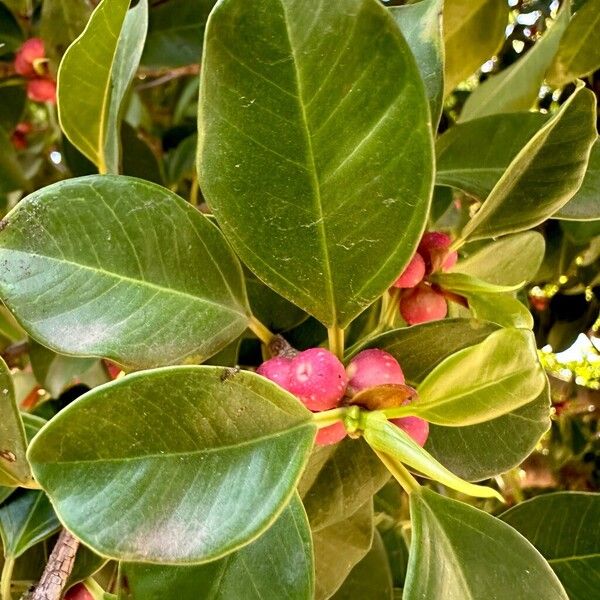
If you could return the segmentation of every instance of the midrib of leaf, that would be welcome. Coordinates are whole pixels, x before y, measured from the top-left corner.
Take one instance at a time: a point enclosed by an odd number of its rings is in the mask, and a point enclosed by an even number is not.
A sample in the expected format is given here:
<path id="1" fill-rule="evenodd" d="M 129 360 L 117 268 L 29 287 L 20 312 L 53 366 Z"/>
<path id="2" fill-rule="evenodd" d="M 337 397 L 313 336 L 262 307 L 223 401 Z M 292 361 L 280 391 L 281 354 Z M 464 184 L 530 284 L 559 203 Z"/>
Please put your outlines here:
<path id="1" fill-rule="evenodd" d="M 10 248 L 5 248 L 6 251 L 20 255 L 24 255 L 28 257 L 34 257 L 64 264 L 79 269 L 91 271 L 107 277 L 130 283 L 137 286 L 147 287 L 155 290 L 160 293 L 164 293 L 183 297 L 187 299 L 216 306 L 229 312 L 242 316 L 246 319 L 246 314 L 223 304 L 197 296 L 172 288 L 167 288 L 143 279 L 139 280 L 117 273 L 96 267 L 74 262 L 66 259 L 43 255 L 31 252 L 25 252 Z M 0 248 L 0 254 L 3 249 Z"/>
<path id="2" fill-rule="evenodd" d="M 304 104 L 304 94 L 290 27 L 284 0 L 279 0 L 285 25 L 288 42 L 294 70 L 297 89 L 298 103 L 301 115 L 307 150 L 307 156 L 309 163 L 309 172 L 313 189 L 313 204 L 318 217 L 316 222 L 321 243 L 321 248 L 325 269 L 325 283 L 327 298 L 330 304 L 331 313 L 333 324 L 337 321 L 335 297 L 333 287 L 332 272 L 327 241 L 320 185 L 317 175 L 312 139 Z"/>
<path id="3" fill-rule="evenodd" d="M 590 553 L 592 554 L 575 555 L 553 559 L 546 559 L 550 565 L 557 564 L 564 562 L 574 562 L 584 560 L 591 560 L 596 558 L 600 558 L 600 553 Z"/>
<path id="4" fill-rule="evenodd" d="M 31 507 L 26 519 L 22 525 L 15 539 L 17 543 L 13 550 L 15 552 L 12 556 L 13 558 L 17 558 L 17 550 L 18 542 L 22 540 L 23 535 L 27 528 L 39 503 L 42 498 L 43 493 L 39 493 L 34 503 Z M 10 556 L 11 554 L 7 548 L 7 552 Z"/>

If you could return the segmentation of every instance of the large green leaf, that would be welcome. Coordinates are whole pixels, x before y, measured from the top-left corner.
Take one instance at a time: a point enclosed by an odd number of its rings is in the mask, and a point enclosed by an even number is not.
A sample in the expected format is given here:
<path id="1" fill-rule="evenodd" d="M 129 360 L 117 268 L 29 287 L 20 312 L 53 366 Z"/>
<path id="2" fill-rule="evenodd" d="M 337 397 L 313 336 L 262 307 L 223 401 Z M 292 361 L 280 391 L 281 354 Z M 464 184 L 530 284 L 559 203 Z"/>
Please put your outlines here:
<path id="1" fill-rule="evenodd" d="M 122 102 L 137 69 L 144 44 L 148 20 L 147 0 L 141 0 L 128 12 L 129 0 L 103 0 L 96 8 L 79 38 L 68 48 L 60 65 L 58 76 L 58 112 L 62 129 L 72 143 L 90 160 L 97 166 L 100 172 L 118 173 L 120 160 L 119 137 Z"/>
<path id="2" fill-rule="evenodd" d="M 537 497 L 517 505 L 503 514 L 501 518 L 523 535 L 534 545 L 549 563 L 561 581 L 571 600 L 589 600 L 595 596 L 600 588 L 600 534 L 597 526 L 600 521 L 600 495 L 580 492 L 558 492 Z"/>
<path id="3" fill-rule="evenodd" d="M 216 0 L 171 0 L 151 8 L 149 16 L 148 34 L 141 61 L 144 66 L 151 67 L 165 67 L 174 68 L 199 62 L 202 50 L 204 31 L 209 14 Z"/>
<path id="4" fill-rule="evenodd" d="M 311 448 L 315 430 L 310 413 L 296 399 L 259 375 L 214 367 L 171 367 L 135 374 L 91 390 L 57 415 L 34 439 L 28 453 L 35 476 L 50 496 L 60 519 L 76 536 L 100 554 L 127 561 L 183 564 L 207 562 L 221 557 L 250 542 L 268 528 L 290 500 Z"/>
<path id="5" fill-rule="evenodd" d="M 244 261 L 267 284 L 330 327 L 336 324 L 344 327 L 386 289 L 409 260 L 425 225 L 432 185 L 432 146 L 427 98 L 415 61 L 390 12 L 374 0 L 341 0 L 319 3 L 310 11 L 303 0 L 227 0 L 217 5 L 208 22 L 201 77 L 199 121 L 199 175 L 202 189 L 224 232 Z"/>
<path id="6" fill-rule="evenodd" d="M 496 600 L 529 600 L 536 598 L 547 600 L 568 600 L 566 593 L 547 563 L 532 545 L 507 524 L 484 512 L 455 500 L 449 499 L 424 488 L 419 492 L 411 494 L 411 517 L 413 526 L 408 574 L 403 596 L 403 600 L 415 600 L 444 598 L 444 600 L 477 600 L 492 597 Z"/>
<path id="7" fill-rule="evenodd" d="M 504 415 L 533 401 L 542 391 L 546 384 L 546 377 L 538 360 L 534 337 L 530 331 L 515 329 L 502 329 L 488 336 L 483 342 L 457 352 L 440 363 L 423 381 L 418 387 L 419 401 L 405 408 L 409 412 L 437 424 L 451 426 L 474 425 Z"/>
<path id="8" fill-rule="evenodd" d="M 587 221 L 588 220 L 600 220 L 600 141 L 596 140 L 592 148 L 586 172 L 581 186 L 577 192 L 568 203 L 563 206 L 553 217 L 558 219 Z"/>
<path id="9" fill-rule="evenodd" d="M 462 427 L 447 427 L 431 425 L 426 449 L 449 469 L 464 479 L 478 481 L 506 471 L 522 461 L 531 451 L 541 436 L 550 427 L 548 390 L 544 390 L 536 400 L 503 416 L 477 425 Z M 379 347 L 391 353 L 400 363 L 408 382 L 415 387 L 438 365 L 446 358 L 458 351 L 482 342 L 499 327 L 489 323 L 465 319 L 448 319 L 389 332 L 372 341 L 370 347 Z"/>
<path id="10" fill-rule="evenodd" d="M 600 45 L 598 41 L 598 32 L 600 28 L 600 0 L 588 0 L 584 6 L 579 10 L 571 20 L 562 38 L 547 77 L 550 84 L 559 87 L 564 85 L 576 79 L 590 74 L 600 67 Z"/>
<path id="11" fill-rule="evenodd" d="M 12 378 L 9 370 L 4 360 L 0 358 L 0 485 L 12 487 L 32 484 L 32 475 L 25 456 L 27 445 L 24 426 L 16 403 Z"/>
<path id="12" fill-rule="evenodd" d="M 508 19 L 508 4 L 497 0 L 444 0 L 443 25 L 445 52 L 445 95 L 449 94 L 456 86 L 476 71 L 485 61 L 493 56 L 501 46 L 504 41 L 504 34 Z"/>
<path id="13" fill-rule="evenodd" d="M 325 600 L 331 597 L 340 587 L 357 563 L 363 559 L 371 548 L 374 533 L 373 514 L 373 502 L 369 501 L 352 515 L 343 521 L 331 525 L 313 533 L 315 560 L 316 582 L 315 600 Z"/>
<path id="14" fill-rule="evenodd" d="M 442 30 L 442 16 L 443 0 L 422 0 L 415 4 L 389 7 L 393 15 L 409 45 L 414 55 L 425 86 L 429 101 L 432 119 L 432 124 L 435 130 L 441 115 L 443 99 L 444 52 Z"/>
<path id="15" fill-rule="evenodd" d="M 552 61 L 568 23 L 570 14 L 569 5 L 566 1 L 561 13 L 556 21 L 540 40 L 523 56 L 513 64 L 496 75 L 491 77 L 476 88 L 467 100 L 461 114 L 462 121 L 496 113 L 511 112 L 530 109 L 537 99 L 546 72 Z"/>
<path id="16" fill-rule="evenodd" d="M 595 123 L 596 119 L 595 96 L 591 91 L 580 87 L 562 106 L 560 110 L 542 127 L 522 149 L 499 180 L 481 207 L 462 232 L 462 238 L 483 239 L 528 229 L 544 221 L 564 205 L 575 193 L 582 183 L 592 145 L 597 137 Z"/>
<path id="17" fill-rule="evenodd" d="M 392 600 L 393 587 L 391 573 L 385 547 L 377 530 L 375 530 L 371 549 L 367 554 L 352 570 L 339 590 L 332 596 L 332 600 Z"/>
<path id="18" fill-rule="evenodd" d="M 0 276 L 0 290 L 4 299 L 30 334 L 51 349 L 64 354 L 106 357 L 128 366 L 139 368 L 207 358 L 237 337 L 244 329 L 248 320 L 242 273 L 237 260 L 214 225 L 188 204 L 171 192 L 154 184 L 122 176 L 92 176 L 61 182 L 39 190 L 20 203 L 5 219 L 6 226 L 0 235 L 0 256 L 4 265 Z"/>
<path id="19" fill-rule="evenodd" d="M 49 537 L 60 528 L 60 524 L 45 493 L 40 491 L 28 490 L 14 495 L 4 504 L 0 508 L 0 534 L 3 544 L 4 554 L 14 559 L 39 542 Z"/>
<path id="20" fill-rule="evenodd" d="M 490 283 L 501 285 L 516 285 L 523 282 L 533 280 L 540 267 L 545 253 L 545 241 L 542 235 L 533 231 L 528 231 L 505 237 L 499 240 L 487 244 L 466 258 L 459 261 L 452 270 L 461 273 L 465 273 Z"/>
<path id="21" fill-rule="evenodd" d="M 312 529 L 316 531 L 340 521 L 352 515 L 374 495 L 389 479 L 389 472 L 369 447 L 363 440 L 353 440 L 347 438 L 338 444 L 322 447 L 316 446 L 310 459 L 299 487 Z"/>
<path id="22" fill-rule="evenodd" d="M 492 115 L 450 127 L 436 142 L 436 184 L 455 187 L 481 199 L 485 199 L 520 151 L 547 121 L 547 117 L 541 113 L 521 112 L 520 113 Z"/>
<path id="23" fill-rule="evenodd" d="M 122 567 L 130 589 L 130 599 L 135 600 L 162 600 L 176 596 L 180 600 L 264 600 L 268 598 L 287 600 L 312 600 L 314 589 L 314 573 L 312 543 L 308 522 L 300 500 L 296 496 L 273 525 L 259 538 L 252 543 L 220 560 L 198 566 L 179 567 L 155 565 L 127 564 Z"/>

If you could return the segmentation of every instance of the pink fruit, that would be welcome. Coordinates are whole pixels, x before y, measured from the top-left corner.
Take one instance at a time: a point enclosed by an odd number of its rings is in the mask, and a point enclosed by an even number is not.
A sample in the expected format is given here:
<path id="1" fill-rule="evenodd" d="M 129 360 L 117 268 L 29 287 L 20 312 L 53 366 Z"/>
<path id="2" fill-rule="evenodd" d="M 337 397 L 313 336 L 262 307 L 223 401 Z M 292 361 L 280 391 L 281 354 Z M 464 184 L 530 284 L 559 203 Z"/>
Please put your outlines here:
<path id="1" fill-rule="evenodd" d="M 390 421 L 408 434 L 415 442 L 421 446 L 424 446 L 428 437 L 429 431 L 429 423 L 418 417 L 411 416 L 395 419 L 391 419 Z"/>
<path id="2" fill-rule="evenodd" d="M 26 40 L 17 51 L 15 56 L 14 67 L 17 74 L 27 77 L 32 77 L 36 76 L 36 71 L 34 65 L 34 61 L 45 58 L 45 50 L 43 40 L 36 38 L 31 38 Z"/>
<path id="3" fill-rule="evenodd" d="M 27 86 L 27 95 L 30 100 L 37 102 L 43 102 L 56 103 L 56 83 L 52 80 L 48 78 L 36 78 L 28 81 Z"/>
<path id="4" fill-rule="evenodd" d="M 451 268 L 457 263 L 458 255 L 456 251 L 446 252 L 452 243 L 452 239 L 447 233 L 436 231 L 431 232 L 426 232 L 423 236 L 418 247 L 418 252 L 423 256 L 428 272 L 435 270 L 440 267 L 445 271 Z"/>
<path id="5" fill-rule="evenodd" d="M 316 444 L 323 446 L 334 444 L 342 440 L 346 435 L 346 430 L 344 425 L 341 421 L 321 429 L 317 433 L 316 440 Z"/>
<path id="6" fill-rule="evenodd" d="M 341 362 L 330 352 L 322 348 L 312 348 L 300 353 L 291 360 L 291 366 L 289 384 L 289 391 L 295 395 L 312 411 L 321 411 L 334 408 L 344 395 L 347 384 L 347 378 L 345 370 Z"/>
<path id="7" fill-rule="evenodd" d="M 79 583 L 69 589 L 64 598 L 66 600 L 94 600 L 94 598 L 86 588 L 83 584 Z"/>
<path id="8" fill-rule="evenodd" d="M 257 370 L 257 373 L 276 383 L 281 387 L 289 391 L 289 385 L 291 365 L 291 358 L 275 357 L 266 361 L 259 366 Z"/>
<path id="9" fill-rule="evenodd" d="M 447 314 L 448 307 L 444 295 L 427 285 L 421 284 L 415 288 L 405 291 L 400 301 L 400 311 L 404 320 L 410 325 L 443 319 Z"/>
<path id="10" fill-rule="evenodd" d="M 399 364 L 391 354 L 379 349 L 369 349 L 359 352 L 350 362 L 346 370 L 347 375 L 349 380 L 348 385 L 349 391 L 354 394 L 362 390 L 380 385 L 389 384 L 405 384 L 405 379 L 402 370 Z"/>
<path id="11" fill-rule="evenodd" d="M 403 272 L 393 285 L 393 287 L 400 288 L 412 288 L 422 281 L 426 271 L 426 266 L 422 256 L 418 253 L 416 253 L 411 260 Z"/>

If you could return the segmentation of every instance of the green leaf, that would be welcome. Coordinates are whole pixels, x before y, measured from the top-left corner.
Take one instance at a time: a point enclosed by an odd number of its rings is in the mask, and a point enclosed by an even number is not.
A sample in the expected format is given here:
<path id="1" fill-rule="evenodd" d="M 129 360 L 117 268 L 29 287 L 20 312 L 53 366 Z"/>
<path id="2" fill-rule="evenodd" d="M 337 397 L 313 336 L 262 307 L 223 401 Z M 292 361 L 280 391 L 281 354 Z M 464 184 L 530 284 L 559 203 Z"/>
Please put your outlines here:
<path id="1" fill-rule="evenodd" d="M 509 13 L 507 4 L 496 0 L 444 0 L 443 24 L 445 53 L 445 95 L 449 94 L 460 83 L 475 72 L 485 61 L 493 56 L 500 48 L 504 42 Z"/>
<path id="2" fill-rule="evenodd" d="M 561 87 L 576 79 L 590 74 L 600 67 L 600 46 L 597 35 L 600 27 L 600 0 L 588 0 L 582 8 L 578 10 L 569 23 L 563 36 L 547 76 L 549 83 L 556 87 Z"/>
<path id="3" fill-rule="evenodd" d="M 139 178 L 163 185 L 164 181 L 162 170 L 162 165 L 154 152 L 147 142 L 142 138 L 134 128 L 124 121 L 121 127 L 121 142 L 123 151 L 122 164 L 122 170 L 123 174 Z"/>
<path id="4" fill-rule="evenodd" d="M 227 0 L 218 4 L 209 19 L 201 75 L 199 117 L 199 176 L 205 196 L 223 230 L 243 260 L 269 286 L 329 326 L 346 325 L 384 292 L 409 260 L 425 225 L 432 186 L 432 145 L 428 104 L 416 63 L 390 12 L 374 0 L 341 0 L 321 4 L 309 11 L 301 0 Z"/>
<path id="5" fill-rule="evenodd" d="M 600 520 L 600 495 L 580 492 L 558 492 L 537 497 L 519 504 L 501 515 L 502 520 L 506 522 L 529 540 L 549 563 L 561 581 L 571 600 L 588 600 L 594 597 L 600 587 L 600 539 L 598 535 L 597 525 Z"/>
<path id="6" fill-rule="evenodd" d="M 542 391 L 546 383 L 546 377 L 538 360 L 534 337 L 530 331 L 514 329 L 502 329 L 491 334 L 483 342 L 459 351 L 447 358 L 434 369 L 418 387 L 419 401 L 404 408 L 412 414 L 437 424 L 449 426 L 461 426 L 472 425 L 493 419 L 521 407 L 534 400 Z"/>
<path id="7" fill-rule="evenodd" d="M 531 544 L 505 523 L 484 512 L 455 500 L 449 499 L 424 488 L 420 492 L 411 494 L 411 516 L 413 527 L 408 576 L 403 596 L 404 600 L 443 598 L 447 600 L 479 600 L 493 596 L 495 600 L 524 600 L 536 597 L 546 600 L 568 600 L 567 595 L 549 566 Z"/>
<path id="8" fill-rule="evenodd" d="M 171 597 L 176 592 L 178 600 L 196 600 L 200 598 L 214 600 L 263 600 L 269 598 L 296 600 L 312 600 L 314 589 L 314 574 L 312 542 L 308 521 L 300 500 L 296 495 L 277 520 L 262 536 L 252 543 L 220 560 L 205 565 L 181 567 L 155 565 L 125 564 L 123 569 L 131 591 L 131 600 L 161 600 Z"/>
<path id="9" fill-rule="evenodd" d="M 542 235 L 533 231 L 528 231 L 505 237 L 485 245 L 466 258 L 459 261 L 453 270 L 473 276 L 490 283 L 501 285 L 516 285 L 524 281 L 529 281 L 533 280 L 541 265 L 545 250 L 545 241 Z"/>
<path id="10" fill-rule="evenodd" d="M 560 14 L 557 19 L 540 40 L 517 61 L 496 75 L 491 77 L 476 88 L 467 100 L 461 114 L 462 121 L 497 113 L 512 112 L 530 109 L 536 101 L 546 72 L 552 61 L 569 21 L 570 13 L 569 3 L 565 2 Z"/>
<path id="11" fill-rule="evenodd" d="M 369 447 L 363 440 L 354 440 L 347 438 L 338 444 L 327 446 L 316 446 L 311 457 L 299 486 L 299 490 L 310 521 L 312 530 L 316 531 L 344 520 L 353 514 L 373 496 L 390 478 L 389 472 Z"/>
<path id="12" fill-rule="evenodd" d="M 126 561 L 183 564 L 207 562 L 221 557 L 249 543 L 268 528 L 290 500 L 312 445 L 315 430 L 310 413 L 295 398 L 264 378 L 248 372 L 231 373 L 228 369 L 213 367 L 172 367 L 134 374 L 92 390 L 59 413 L 34 439 L 28 454 L 36 478 L 49 495 L 60 518 L 75 535 L 101 555 Z"/>
<path id="13" fill-rule="evenodd" d="M 15 400 L 13 381 L 9 370 L 5 362 L 0 357 L 0 485 L 4 486 L 13 487 L 20 485 L 29 485 L 33 484 L 31 472 L 25 456 L 27 445 L 24 426 Z"/>
<path id="14" fill-rule="evenodd" d="M 373 411 L 365 414 L 364 430 L 363 435 L 368 444 L 379 453 L 392 459 L 392 462 L 399 462 L 404 463 L 424 476 L 450 488 L 471 496 L 482 498 L 494 498 L 503 502 L 502 496 L 495 490 L 491 488 L 472 484 L 463 480 L 448 470 L 418 444 L 403 430 L 388 420 L 384 414 L 378 411 Z"/>
<path id="15" fill-rule="evenodd" d="M 595 97 L 591 91 L 580 87 L 561 107 L 559 111 L 542 127 L 522 149 L 499 180 L 481 207 L 465 227 L 461 235 L 472 240 L 489 238 L 528 229 L 544 221 L 564 205 L 581 186 L 592 145 L 597 136 L 595 126 Z"/>
<path id="16" fill-rule="evenodd" d="M 39 542 L 49 537 L 60 529 L 60 524 L 45 493 L 34 490 L 28 490 L 14 495 L 0 509 L 0 534 L 2 538 L 5 556 L 17 558 L 30 548 Z"/>
<path id="17" fill-rule="evenodd" d="M 553 218 L 559 219 L 583 221 L 592 220 L 600 220 L 600 202 L 598 201 L 600 194 L 600 141 L 596 140 L 592 148 L 586 172 L 581 186 L 573 197 L 553 215 Z"/>
<path id="18" fill-rule="evenodd" d="M 515 291 L 523 286 L 525 282 L 524 280 L 512 285 L 501 285 L 485 281 L 471 275 L 460 272 L 443 272 L 441 273 L 432 274 L 430 278 L 433 283 L 437 284 L 444 289 L 456 292 L 467 296 L 471 293 L 476 293 L 499 294 L 505 292 Z"/>
<path id="19" fill-rule="evenodd" d="M 148 19 L 147 0 L 141 0 L 128 12 L 129 0 L 103 0 L 94 11 L 83 33 L 67 50 L 60 65 L 58 76 L 58 110 L 61 127 L 69 139 L 102 172 L 118 173 L 120 160 L 119 137 L 122 102 L 138 66 L 145 39 Z"/>
<path id="20" fill-rule="evenodd" d="M 373 502 L 369 501 L 348 518 L 343 521 L 331 525 L 313 533 L 313 539 L 315 558 L 316 584 L 315 600 L 324 600 L 330 598 L 341 586 L 351 571 L 367 554 L 371 547 L 374 533 L 373 516 Z"/>
<path id="21" fill-rule="evenodd" d="M 372 546 L 367 554 L 352 570 L 339 590 L 332 596 L 332 600 L 392 600 L 393 587 L 390 568 L 385 548 L 378 532 L 375 529 Z"/>
<path id="22" fill-rule="evenodd" d="M 436 184 L 450 186 L 460 189 L 477 198 L 485 199 L 508 168 L 511 162 L 538 131 L 548 119 L 540 113 L 529 112 L 493 115 L 458 124 L 448 129 L 436 142 Z"/>
<path id="23" fill-rule="evenodd" d="M 0 290 L 5 301 L 28 332 L 46 346 L 62 354 L 105 357 L 127 366 L 141 368 L 207 358 L 240 335 L 248 322 L 244 284 L 239 264 L 216 227 L 181 198 L 154 184 L 122 176 L 92 176 L 60 182 L 39 190 L 20 203 L 5 219 L 6 226 L 0 235 L 0 256 L 4 265 L 0 277 Z"/>
<path id="24" fill-rule="evenodd" d="M 4 4 L 0 3 L 0 56 L 2 56 L 15 52 L 24 41 L 24 37 L 23 32 L 18 22 L 13 14 Z"/>
<path id="25" fill-rule="evenodd" d="M 26 190 L 30 189 L 30 184 L 26 179 L 21 166 L 19 162 L 14 148 L 7 133 L 0 127 L 0 193 L 5 193 L 20 190 Z"/>
<path id="26" fill-rule="evenodd" d="M 40 35 L 44 41 L 48 55 L 58 62 L 69 46 L 83 31 L 90 17 L 92 10 L 92 4 L 84 0 L 44 0 L 41 6 Z"/>
<path id="27" fill-rule="evenodd" d="M 511 327 L 527 329 L 532 329 L 534 325 L 534 320 L 532 315 L 528 308 L 524 305 L 511 294 L 495 294 L 474 292 L 476 293 L 464 293 L 468 301 L 470 312 L 477 318 L 493 322 L 504 327 Z"/>
<path id="28" fill-rule="evenodd" d="M 205 25 L 210 12 L 216 0 L 172 0 L 151 8 L 149 22 L 147 40 L 141 60 L 143 66 L 155 68 L 164 67 L 175 68 L 199 62 L 201 57 Z"/>
<path id="29" fill-rule="evenodd" d="M 106 558 L 100 556 L 84 545 L 80 544 L 76 555 L 74 565 L 67 581 L 66 589 L 68 589 L 77 583 L 84 581 L 100 570 L 107 562 Z"/>
<path id="30" fill-rule="evenodd" d="M 433 127 L 436 129 L 441 115 L 443 99 L 444 53 L 442 31 L 442 16 L 443 0 L 422 0 L 415 4 L 389 7 L 393 16 L 398 24 L 414 55 L 425 86 L 429 101 Z"/>

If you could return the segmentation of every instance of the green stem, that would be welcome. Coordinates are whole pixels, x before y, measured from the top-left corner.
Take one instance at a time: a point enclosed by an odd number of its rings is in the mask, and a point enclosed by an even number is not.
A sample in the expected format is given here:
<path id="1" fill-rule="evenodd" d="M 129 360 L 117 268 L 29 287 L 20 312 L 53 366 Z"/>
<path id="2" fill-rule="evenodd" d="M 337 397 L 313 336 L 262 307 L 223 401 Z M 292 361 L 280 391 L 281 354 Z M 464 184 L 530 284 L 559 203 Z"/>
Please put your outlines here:
<path id="1" fill-rule="evenodd" d="M 413 492 L 419 491 L 420 485 L 417 481 L 401 463 L 387 454 L 373 448 L 374 451 L 385 466 L 396 480 L 409 495 Z"/>
<path id="2" fill-rule="evenodd" d="M 344 330 L 338 326 L 335 325 L 328 329 L 329 350 L 334 354 L 341 360 L 343 359 L 344 351 Z"/>
<path id="3" fill-rule="evenodd" d="M 320 429 L 327 427 L 345 418 L 350 409 L 346 407 L 338 408 L 313 414 L 313 421 L 317 426 Z"/>
<path id="4" fill-rule="evenodd" d="M 190 194 L 190 204 L 195 207 L 199 206 L 198 205 L 199 187 L 198 179 L 195 175 L 192 180 Z"/>
<path id="5" fill-rule="evenodd" d="M 11 587 L 11 583 L 15 560 L 12 556 L 6 556 L 2 571 L 0 582 L 0 596 L 2 600 L 12 600 Z"/>
<path id="6" fill-rule="evenodd" d="M 384 294 L 385 301 L 383 303 L 386 307 L 382 311 L 378 328 L 384 329 L 393 328 L 394 324 L 399 308 L 399 302 L 401 293 L 401 289 L 397 288 L 393 288 L 392 290 Z"/>
<path id="7" fill-rule="evenodd" d="M 457 251 L 465 244 L 466 240 L 462 238 L 457 238 L 452 243 L 448 249 L 447 253 L 450 253 L 454 251 Z"/>
<path id="8" fill-rule="evenodd" d="M 259 321 L 256 317 L 252 316 L 248 324 L 248 328 L 267 346 L 272 342 L 275 336 L 266 326 Z"/>

